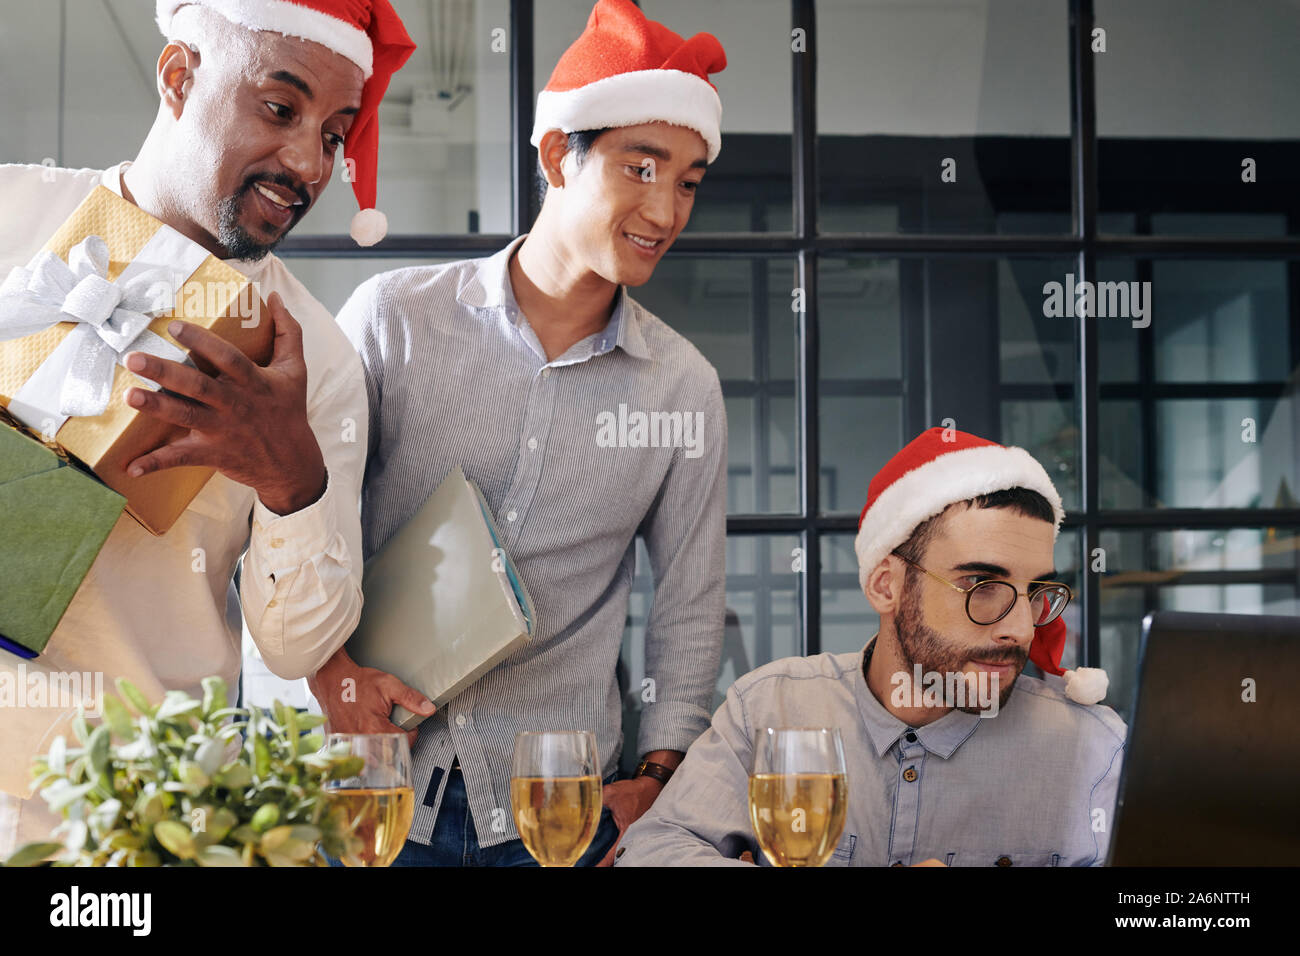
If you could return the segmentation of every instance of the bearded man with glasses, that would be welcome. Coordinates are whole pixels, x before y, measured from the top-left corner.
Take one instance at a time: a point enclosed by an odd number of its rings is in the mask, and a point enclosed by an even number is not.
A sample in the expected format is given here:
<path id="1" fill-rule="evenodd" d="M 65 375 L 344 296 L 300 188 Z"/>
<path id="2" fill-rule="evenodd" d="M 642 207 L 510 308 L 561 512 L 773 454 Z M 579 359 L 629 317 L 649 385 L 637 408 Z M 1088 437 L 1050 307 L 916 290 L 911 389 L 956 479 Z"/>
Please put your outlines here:
<path id="1" fill-rule="evenodd" d="M 650 810 L 625 833 L 615 865 L 696 865 L 765 862 L 754 836 L 747 799 L 755 737 L 769 727 L 837 727 L 843 740 L 847 785 L 846 821 L 828 865 L 1100 865 L 1105 853 L 1127 729 L 1114 710 L 1100 704 L 1108 684 L 1104 672 L 1094 668 L 1062 669 L 1067 634 L 1063 614 L 1073 594 L 1056 576 L 1053 546 L 1065 511 L 1047 472 L 1028 453 L 951 429 L 933 428 L 917 437 L 884 466 L 871 483 L 855 543 L 862 591 L 881 618 L 879 632 L 858 652 L 776 660 L 740 678 Z M 1043 677 L 1022 674 L 1029 661 Z"/>

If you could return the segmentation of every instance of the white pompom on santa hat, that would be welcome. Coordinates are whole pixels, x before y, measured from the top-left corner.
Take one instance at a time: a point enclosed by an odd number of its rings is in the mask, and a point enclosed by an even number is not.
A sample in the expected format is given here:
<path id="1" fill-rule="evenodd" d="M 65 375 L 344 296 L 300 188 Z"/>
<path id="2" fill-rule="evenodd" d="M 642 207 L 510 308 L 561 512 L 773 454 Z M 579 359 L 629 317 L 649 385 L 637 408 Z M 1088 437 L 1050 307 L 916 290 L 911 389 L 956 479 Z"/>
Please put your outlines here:
<path id="1" fill-rule="evenodd" d="M 720 154 L 722 105 L 716 89 L 707 77 L 726 68 L 726 55 L 719 40 L 710 33 L 698 33 L 686 39 L 660 23 L 648 19 L 631 0 L 598 0 L 583 32 L 562 56 L 543 91 L 539 94 L 530 144 L 538 148 L 547 130 L 558 129 L 565 133 L 664 122 L 696 130 L 705 141 L 709 164 Z"/>
<path id="2" fill-rule="evenodd" d="M 865 590 L 868 576 L 885 557 L 906 542 L 918 525 L 954 504 L 998 491 L 1021 487 L 1040 493 L 1052 507 L 1056 534 L 1065 515 L 1059 494 L 1041 464 L 1022 448 L 1005 446 L 955 429 L 932 427 L 910 442 L 877 473 L 869 485 L 867 501 L 860 518 L 855 547 L 859 562 L 860 586 Z M 1065 693 L 1070 699 L 1083 704 L 1096 704 L 1104 698 L 1109 683 L 1106 673 L 1098 668 L 1063 669 L 1060 665 L 1067 635 L 1063 617 L 1037 628 L 1028 655 L 1044 673 L 1063 677 Z"/>
<path id="3" fill-rule="evenodd" d="M 232 22 L 253 30 L 274 32 L 315 42 L 350 60 L 362 70 L 364 81 L 359 109 L 344 141 L 344 160 L 350 160 L 352 185 L 360 209 L 351 222 L 350 235 L 361 246 L 375 245 L 387 233 L 387 218 L 376 206 L 377 191 L 378 108 L 393 75 L 416 49 L 389 0 L 156 0 L 156 19 L 161 32 L 170 39 L 172 17 L 179 8 L 193 3 L 211 9 Z"/>

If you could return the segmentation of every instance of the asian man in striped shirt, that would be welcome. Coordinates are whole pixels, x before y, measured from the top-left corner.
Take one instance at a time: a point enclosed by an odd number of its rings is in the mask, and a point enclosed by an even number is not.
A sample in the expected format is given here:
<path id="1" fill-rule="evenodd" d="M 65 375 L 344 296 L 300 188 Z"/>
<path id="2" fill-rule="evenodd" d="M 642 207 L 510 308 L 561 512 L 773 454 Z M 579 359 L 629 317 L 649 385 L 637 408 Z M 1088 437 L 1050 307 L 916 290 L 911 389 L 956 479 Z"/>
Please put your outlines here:
<path id="1" fill-rule="evenodd" d="M 625 287 L 644 285 L 689 218 L 700 181 L 720 149 L 721 102 L 707 75 L 725 67 L 724 49 L 710 33 L 684 38 L 648 20 L 630 0 L 601 0 L 539 99 L 533 138 L 548 190 L 532 230 L 489 258 L 383 272 L 360 285 L 338 316 L 366 369 L 371 432 L 362 514 L 366 556 L 379 550 L 457 464 L 482 489 L 537 610 L 533 639 L 422 724 L 413 742 L 416 812 L 407 845 L 393 865 L 528 865 L 510 809 L 511 756 L 519 731 L 576 729 L 594 732 L 602 765 L 604 809 L 594 839 L 579 864 L 610 863 L 622 831 L 647 810 L 694 739 L 707 727 L 724 631 L 727 430 L 719 377 L 697 348 L 633 300 Z M 428 715 L 430 704 L 391 675 L 355 665 L 343 648 L 311 681 L 335 731 L 394 732 L 388 716 L 394 702 Z M 637 535 L 646 542 L 656 587 L 645 639 L 648 697 L 635 742 L 642 761 L 635 779 L 615 781 L 622 746 L 621 699 L 615 671 L 628 610 Z M 339 687 L 354 680 L 356 702 L 342 703 Z"/>

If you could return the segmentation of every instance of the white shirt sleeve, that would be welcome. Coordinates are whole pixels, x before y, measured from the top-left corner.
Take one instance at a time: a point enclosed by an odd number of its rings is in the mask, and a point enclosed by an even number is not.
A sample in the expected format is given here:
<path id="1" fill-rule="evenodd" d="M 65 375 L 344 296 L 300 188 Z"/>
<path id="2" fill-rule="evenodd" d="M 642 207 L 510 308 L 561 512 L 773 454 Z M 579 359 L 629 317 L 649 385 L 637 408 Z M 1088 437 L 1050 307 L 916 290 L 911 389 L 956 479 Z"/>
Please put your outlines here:
<path id="1" fill-rule="evenodd" d="M 251 535 L 241 574 L 241 602 L 246 623 L 269 671 L 290 681 L 311 675 L 347 640 L 359 621 L 362 603 L 363 552 L 360 519 L 360 493 L 367 450 L 368 408 L 361 361 L 336 328 L 329 328 L 331 362 L 326 366 L 308 361 L 309 375 L 324 383 L 309 402 L 308 415 L 327 467 L 327 488 L 320 499 L 297 512 L 280 516 L 256 501 L 253 508 Z M 287 296 L 286 304 L 304 326 L 304 338 L 314 333 Z"/>

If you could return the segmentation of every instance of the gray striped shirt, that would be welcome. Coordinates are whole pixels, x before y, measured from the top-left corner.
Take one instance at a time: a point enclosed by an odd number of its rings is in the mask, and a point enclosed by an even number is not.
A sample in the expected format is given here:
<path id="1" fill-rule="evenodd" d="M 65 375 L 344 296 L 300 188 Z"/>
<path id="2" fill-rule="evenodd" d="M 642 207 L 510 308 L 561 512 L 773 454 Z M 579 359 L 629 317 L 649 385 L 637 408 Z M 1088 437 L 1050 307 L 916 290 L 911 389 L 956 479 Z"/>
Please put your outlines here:
<path id="1" fill-rule="evenodd" d="M 515 734 L 523 730 L 578 729 L 594 731 L 605 777 L 617 767 L 622 746 L 621 700 L 615 676 L 634 571 L 636 534 L 644 536 L 656 586 L 645 641 L 646 704 L 638 727 L 637 754 L 659 749 L 684 751 L 708 725 L 724 630 L 727 422 L 717 373 L 696 348 L 620 290 L 608 325 L 551 362 L 514 299 L 507 265 L 523 235 L 489 258 L 382 272 L 356 288 L 337 320 L 363 358 L 370 406 L 370 443 L 362 505 L 365 555 L 371 556 L 411 516 L 456 464 L 481 488 L 537 608 L 533 639 L 422 724 L 413 757 L 417 805 L 410 838 L 428 844 L 453 756 L 459 755 L 479 844 L 487 847 L 518 837 L 510 809 L 509 779 Z"/>

